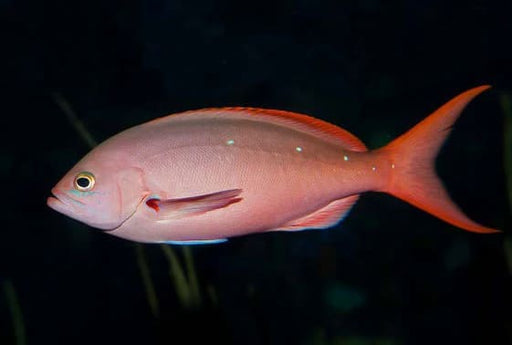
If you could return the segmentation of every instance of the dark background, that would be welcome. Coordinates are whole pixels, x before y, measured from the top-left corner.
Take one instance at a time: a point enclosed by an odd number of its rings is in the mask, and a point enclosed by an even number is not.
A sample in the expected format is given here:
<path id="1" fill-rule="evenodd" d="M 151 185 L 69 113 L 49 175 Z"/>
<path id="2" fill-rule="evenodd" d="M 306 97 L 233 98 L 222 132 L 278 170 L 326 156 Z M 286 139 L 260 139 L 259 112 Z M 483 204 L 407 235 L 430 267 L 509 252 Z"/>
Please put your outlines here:
<path id="1" fill-rule="evenodd" d="M 290 110 L 311 114 L 348 129 L 373 148 L 385 144 L 459 92 L 484 83 L 495 87 L 477 98 L 465 111 L 438 160 L 438 169 L 455 201 L 476 221 L 505 230 L 510 225 L 503 158 L 503 113 L 499 99 L 512 91 L 511 1 L 378 1 L 207 1 L 123 1 L 1 0 L 0 7 L 1 124 L 2 230 L 0 251 L 0 344 L 79 344 L 188 344 L 200 340 L 225 344 L 387 344 L 512 344 L 511 279 L 504 249 L 505 235 L 478 235 L 459 230 L 387 195 L 366 193 L 341 225 L 328 230 L 255 235 L 232 239 L 228 244 L 192 248 L 202 301 L 196 309 L 182 306 L 169 272 L 169 263 L 159 245 L 142 246 L 159 301 L 159 316 L 152 315 L 137 262 L 136 245 L 78 223 L 45 207 L 51 186 L 89 149 L 54 100 L 56 92 L 66 99 L 94 137 L 101 141 L 125 128 L 168 113 L 209 106 L 246 105 Z M 184 264 L 183 248 L 171 247 Z"/>

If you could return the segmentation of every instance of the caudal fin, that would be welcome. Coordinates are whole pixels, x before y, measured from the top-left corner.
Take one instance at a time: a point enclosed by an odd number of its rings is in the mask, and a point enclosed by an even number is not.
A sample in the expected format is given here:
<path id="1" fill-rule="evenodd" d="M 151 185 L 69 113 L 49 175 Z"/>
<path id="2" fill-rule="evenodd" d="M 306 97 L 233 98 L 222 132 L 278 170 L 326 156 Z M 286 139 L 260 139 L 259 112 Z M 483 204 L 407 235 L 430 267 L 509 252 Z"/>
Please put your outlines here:
<path id="1" fill-rule="evenodd" d="M 499 231 L 478 224 L 467 217 L 450 198 L 435 171 L 435 159 L 443 143 L 450 133 L 452 126 L 468 103 L 475 97 L 491 86 L 485 85 L 465 91 L 448 102 L 407 132 L 379 150 L 390 158 L 392 166 L 389 185 L 384 191 L 389 193 L 449 223 L 466 230 L 481 233 L 493 233 Z"/>

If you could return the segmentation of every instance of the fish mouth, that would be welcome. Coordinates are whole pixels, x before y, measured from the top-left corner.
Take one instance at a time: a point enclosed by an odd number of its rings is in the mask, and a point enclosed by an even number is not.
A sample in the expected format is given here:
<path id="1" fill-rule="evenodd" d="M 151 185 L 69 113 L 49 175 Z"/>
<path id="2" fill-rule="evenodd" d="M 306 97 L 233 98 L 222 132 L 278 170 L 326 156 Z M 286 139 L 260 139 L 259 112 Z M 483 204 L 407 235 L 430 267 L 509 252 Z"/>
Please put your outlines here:
<path id="1" fill-rule="evenodd" d="M 83 205 L 83 203 L 77 200 L 72 198 L 66 194 L 60 191 L 55 188 L 51 189 L 52 196 L 47 198 L 47 205 L 56 211 L 64 214 L 70 216 L 74 208 L 73 206 L 77 204 Z"/>

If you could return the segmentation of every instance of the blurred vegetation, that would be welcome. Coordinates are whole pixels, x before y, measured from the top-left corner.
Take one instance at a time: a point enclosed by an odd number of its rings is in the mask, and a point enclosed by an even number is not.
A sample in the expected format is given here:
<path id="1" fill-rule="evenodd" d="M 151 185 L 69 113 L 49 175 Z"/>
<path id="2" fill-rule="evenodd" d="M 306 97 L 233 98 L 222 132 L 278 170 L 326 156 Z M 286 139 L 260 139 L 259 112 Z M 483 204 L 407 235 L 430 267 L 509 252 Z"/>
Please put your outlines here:
<path id="1" fill-rule="evenodd" d="M 201 298 L 196 271 L 194 265 L 192 253 L 190 247 L 186 246 L 182 247 L 185 261 L 185 271 L 183 268 L 177 255 L 169 245 L 160 245 L 169 263 L 169 272 L 181 305 L 186 309 L 198 309 L 201 305 Z"/>
<path id="2" fill-rule="evenodd" d="M 335 283 L 328 286 L 325 292 L 325 302 L 332 310 L 337 311 L 342 313 L 346 313 L 351 311 L 357 308 L 362 306 L 366 301 L 365 297 L 360 290 L 346 285 L 339 282 L 335 282 Z"/>
<path id="3" fill-rule="evenodd" d="M 158 299 L 152 279 L 150 273 L 148 263 L 146 259 L 143 246 L 137 244 L 135 248 L 136 256 L 137 260 L 137 264 L 141 273 L 142 278 L 145 289 L 148 302 L 153 316 L 156 318 L 159 316 L 159 304 Z"/>
<path id="4" fill-rule="evenodd" d="M 13 284 L 10 280 L 6 280 L 2 283 L 6 301 L 10 311 L 12 319 L 16 345 L 26 345 L 26 335 L 24 322 L 21 308 L 17 294 Z"/>
<path id="5" fill-rule="evenodd" d="M 503 130 L 504 136 L 504 166 L 507 186 L 507 190 L 509 209 L 509 213 L 512 213 L 512 96 L 507 93 L 502 94 L 500 100 L 504 115 L 504 126 Z"/>
<path id="6" fill-rule="evenodd" d="M 504 140 L 504 154 L 503 161 L 505 173 L 508 201 L 508 216 L 509 222 L 512 215 L 512 97 L 510 93 L 503 93 L 500 98 L 501 105 L 504 115 L 504 124 L 503 128 Z M 509 271 L 512 275 L 512 238 L 510 233 L 505 233 L 506 237 L 504 243 L 504 249 Z"/>

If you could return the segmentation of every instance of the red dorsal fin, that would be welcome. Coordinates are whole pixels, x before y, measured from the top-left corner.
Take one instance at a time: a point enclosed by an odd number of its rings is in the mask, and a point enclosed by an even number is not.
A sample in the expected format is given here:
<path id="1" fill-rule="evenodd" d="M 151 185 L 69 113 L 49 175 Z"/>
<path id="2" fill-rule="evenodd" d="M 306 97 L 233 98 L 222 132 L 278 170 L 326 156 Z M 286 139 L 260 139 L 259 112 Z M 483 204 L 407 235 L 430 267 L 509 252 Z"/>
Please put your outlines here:
<path id="1" fill-rule="evenodd" d="M 270 116 L 276 119 L 280 119 L 287 122 L 299 124 L 312 130 L 328 136 L 337 141 L 341 141 L 345 147 L 353 151 L 363 152 L 368 150 L 361 140 L 349 132 L 337 126 L 325 121 L 313 117 L 308 115 L 281 110 L 257 108 L 245 107 L 232 107 L 230 108 L 220 108 L 220 110 L 229 111 L 241 111 L 256 116 Z"/>
<path id="2" fill-rule="evenodd" d="M 148 124 L 159 124 L 174 120 L 182 119 L 184 120 L 191 117 L 200 118 L 202 117 L 207 118 L 243 118 L 265 121 L 290 127 L 300 131 L 305 132 L 337 144 L 348 150 L 359 152 L 368 151 L 363 142 L 351 133 L 335 125 L 308 115 L 286 111 L 269 109 L 246 107 L 220 107 L 218 108 L 207 108 L 196 110 L 188 111 L 159 118 L 149 122 Z"/>

